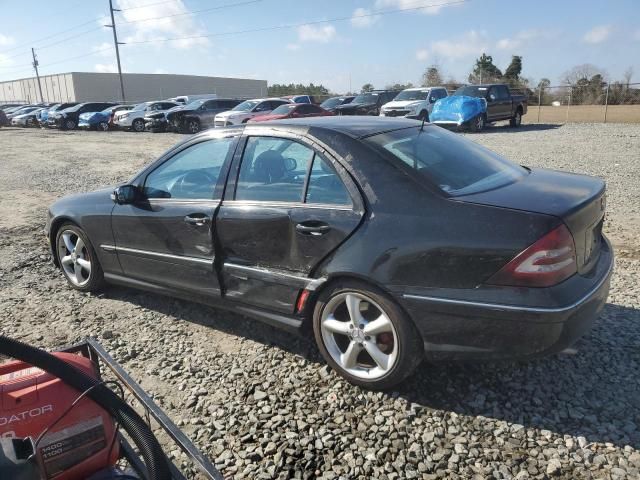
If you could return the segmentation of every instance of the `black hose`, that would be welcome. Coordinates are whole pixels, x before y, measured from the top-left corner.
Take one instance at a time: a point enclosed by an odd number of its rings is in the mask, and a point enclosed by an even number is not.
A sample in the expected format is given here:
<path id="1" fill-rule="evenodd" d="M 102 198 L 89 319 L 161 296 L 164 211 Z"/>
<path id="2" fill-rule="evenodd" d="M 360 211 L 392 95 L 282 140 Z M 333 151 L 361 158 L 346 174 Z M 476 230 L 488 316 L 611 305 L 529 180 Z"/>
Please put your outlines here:
<path id="1" fill-rule="evenodd" d="M 172 477 L 166 456 L 154 435 L 148 426 L 132 407 L 118 397 L 118 395 L 101 382 L 82 371 L 45 351 L 10 338 L 0 334 L 0 355 L 5 355 L 41 369 L 57 377 L 66 384 L 81 392 L 91 389 L 87 396 L 111 414 L 115 421 L 119 423 L 129 435 L 139 450 L 147 469 L 150 480 L 171 480 Z"/>

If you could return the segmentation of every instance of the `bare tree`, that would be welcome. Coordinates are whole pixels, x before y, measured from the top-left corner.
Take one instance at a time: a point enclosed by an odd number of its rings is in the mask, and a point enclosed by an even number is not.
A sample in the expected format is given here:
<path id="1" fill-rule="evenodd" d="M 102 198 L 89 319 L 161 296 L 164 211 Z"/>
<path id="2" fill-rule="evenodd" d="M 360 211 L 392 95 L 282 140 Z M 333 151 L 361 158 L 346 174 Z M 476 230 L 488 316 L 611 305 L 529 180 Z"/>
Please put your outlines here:
<path id="1" fill-rule="evenodd" d="M 623 75 L 625 85 L 627 90 L 629 89 L 629 86 L 634 73 L 634 70 L 632 66 L 629 66 L 625 71 Z"/>
<path id="2" fill-rule="evenodd" d="M 573 85 L 577 84 L 580 80 L 588 80 L 596 75 L 600 75 L 603 79 L 609 77 L 605 70 L 592 64 L 584 64 L 578 65 L 567 71 L 561 76 L 561 82 L 566 84 Z"/>

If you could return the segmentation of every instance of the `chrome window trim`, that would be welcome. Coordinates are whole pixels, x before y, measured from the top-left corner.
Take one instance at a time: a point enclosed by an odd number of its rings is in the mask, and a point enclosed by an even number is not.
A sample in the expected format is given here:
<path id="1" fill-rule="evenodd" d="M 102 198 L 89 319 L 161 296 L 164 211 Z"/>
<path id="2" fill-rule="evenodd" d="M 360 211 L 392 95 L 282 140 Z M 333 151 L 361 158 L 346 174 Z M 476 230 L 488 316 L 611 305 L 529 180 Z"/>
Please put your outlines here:
<path id="1" fill-rule="evenodd" d="M 354 211 L 354 207 L 345 205 L 323 204 L 318 203 L 314 204 L 298 202 L 286 202 L 251 200 L 224 200 L 222 204 L 225 206 L 255 206 L 259 207 L 290 208 L 306 208 L 330 210 Z"/>

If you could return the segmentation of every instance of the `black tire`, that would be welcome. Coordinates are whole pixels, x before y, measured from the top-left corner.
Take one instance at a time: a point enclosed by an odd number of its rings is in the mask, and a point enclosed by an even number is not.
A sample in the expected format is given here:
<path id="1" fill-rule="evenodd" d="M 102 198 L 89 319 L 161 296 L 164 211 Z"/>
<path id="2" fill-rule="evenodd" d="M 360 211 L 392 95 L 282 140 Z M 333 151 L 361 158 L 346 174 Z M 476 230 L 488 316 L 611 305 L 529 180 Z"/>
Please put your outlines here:
<path id="1" fill-rule="evenodd" d="M 193 134 L 199 133 L 201 129 L 201 125 L 199 119 L 195 118 L 191 119 L 187 119 L 186 124 L 186 129 L 188 133 Z"/>
<path id="2" fill-rule="evenodd" d="M 64 127 L 64 130 L 73 130 L 77 127 L 77 123 L 72 119 L 65 119 L 63 123 Z"/>
<path id="3" fill-rule="evenodd" d="M 484 114 L 481 114 L 477 116 L 470 122 L 470 131 L 476 133 L 480 133 L 484 128 L 486 124 L 486 119 Z"/>
<path id="4" fill-rule="evenodd" d="M 510 125 L 512 128 L 516 128 L 520 126 L 522 121 L 522 111 L 519 109 L 517 109 L 514 115 L 515 116 L 510 119 Z"/>
<path id="5" fill-rule="evenodd" d="M 413 373 L 424 357 L 424 351 L 422 339 L 415 326 L 398 304 L 384 292 L 377 288 L 356 280 L 342 280 L 323 290 L 316 302 L 313 313 L 313 324 L 314 336 L 320 352 L 332 369 L 351 383 L 372 390 L 386 390 L 400 383 Z M 335 361 L 325 344 L 321 324 L 324 311 L 333 299 L 349 293 L 366 296 L 377 304 L 392 323 L 395 330 L 397 341 L 393 348 L 398 348 L 394 365 L 382 376 L 372 380 L 355 376 L 348 372 Z M 365 337 L 368 341 L 370 337 Z"/>
<path id="6" fill-rule="evenodd" d="M 139 118 L 135 119 L 132 123 L 131 130 L 138 133 L 144 132 L 145 128 L 144 120 Z"/>
<path id="7" fill-rule="evenodd" d="M 109 130 L 109 123 L 105 121 L 100 121 L 96 128 L 99 131 L 103 131 L 105 132 Z"/>
<path id="8" fill-rule="evenodd" d="M 74 289 L 85 292 L 92 292 L 101 290 L 105 286 L 104 274 L 93 246 L 84 231 L 76 225 L 69 222 L 65 222 L 56 230 L 55 253 L 57 263 L 69 285 Z M 63 266 L 61 251 L 61 246 L 64 242 L 63 235 L 67 232 L 71 232 L 81 239 L 84 244 L 83 256 L 88 258 L 91 265 L 91 269 L 86 283 L 78 284 L 72 280 Z"/>

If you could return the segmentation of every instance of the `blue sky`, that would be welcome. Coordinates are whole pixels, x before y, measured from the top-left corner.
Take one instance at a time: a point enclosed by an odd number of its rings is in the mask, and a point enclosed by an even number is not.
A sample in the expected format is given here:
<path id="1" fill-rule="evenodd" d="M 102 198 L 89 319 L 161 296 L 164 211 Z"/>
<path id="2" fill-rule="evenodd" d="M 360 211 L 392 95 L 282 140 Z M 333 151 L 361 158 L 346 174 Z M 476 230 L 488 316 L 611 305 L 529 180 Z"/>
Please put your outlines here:
<path id="1" fill-rule="evenodd" d="M 590 63 L 605 69 L 611 79 L 620 79 L 628 66 L 634 69 L 633 81 L 640 81 L 640 0 L 612 0 L 608 1 L 572 0 L 524 2 L 501 0 L 473 0 L 445 6 L 454 0 L 170 0 L 113 0 L 124 11 L 116 15 L 120 39 L 129 43 L 121 47 L 123 67 L 126 72 L 173 73 L 260 78 L 273 83 L 308 82 L 321 83 L 335 91 L 343 92 L 370 82 L 380 88 L 395 82 L 418 82 L 424 68 L 435 62 L 440 65 L 445 74 L 463 82 L 471 69 L 475 58 L 484 52 L 492 55 L 496 64 L 504 70 L 512 54 L 523 55 L 523 75 L 534 80 L 546 77 L 557 85 L 563 72 L 576 65 Z M 32 0 L 28 1 L 0 0 L 0 80 L 32 76 L 30 47 L 36 47 L 43 75 L 71 71 L 115 71 L 115 62 L 111 30 L 100 26 L 108 22 L 108 0 Z M 236 32 L 331 19 L 326 23 L 245 33 Z M 365 17 L 370 13 L 412 8 L 426 5 L 435 7 Z M 163 42 L 153 40 L 210 34 L 222 35 Z M 206 9 L 210 11 L 190 15 L 186 13 Z"/>

